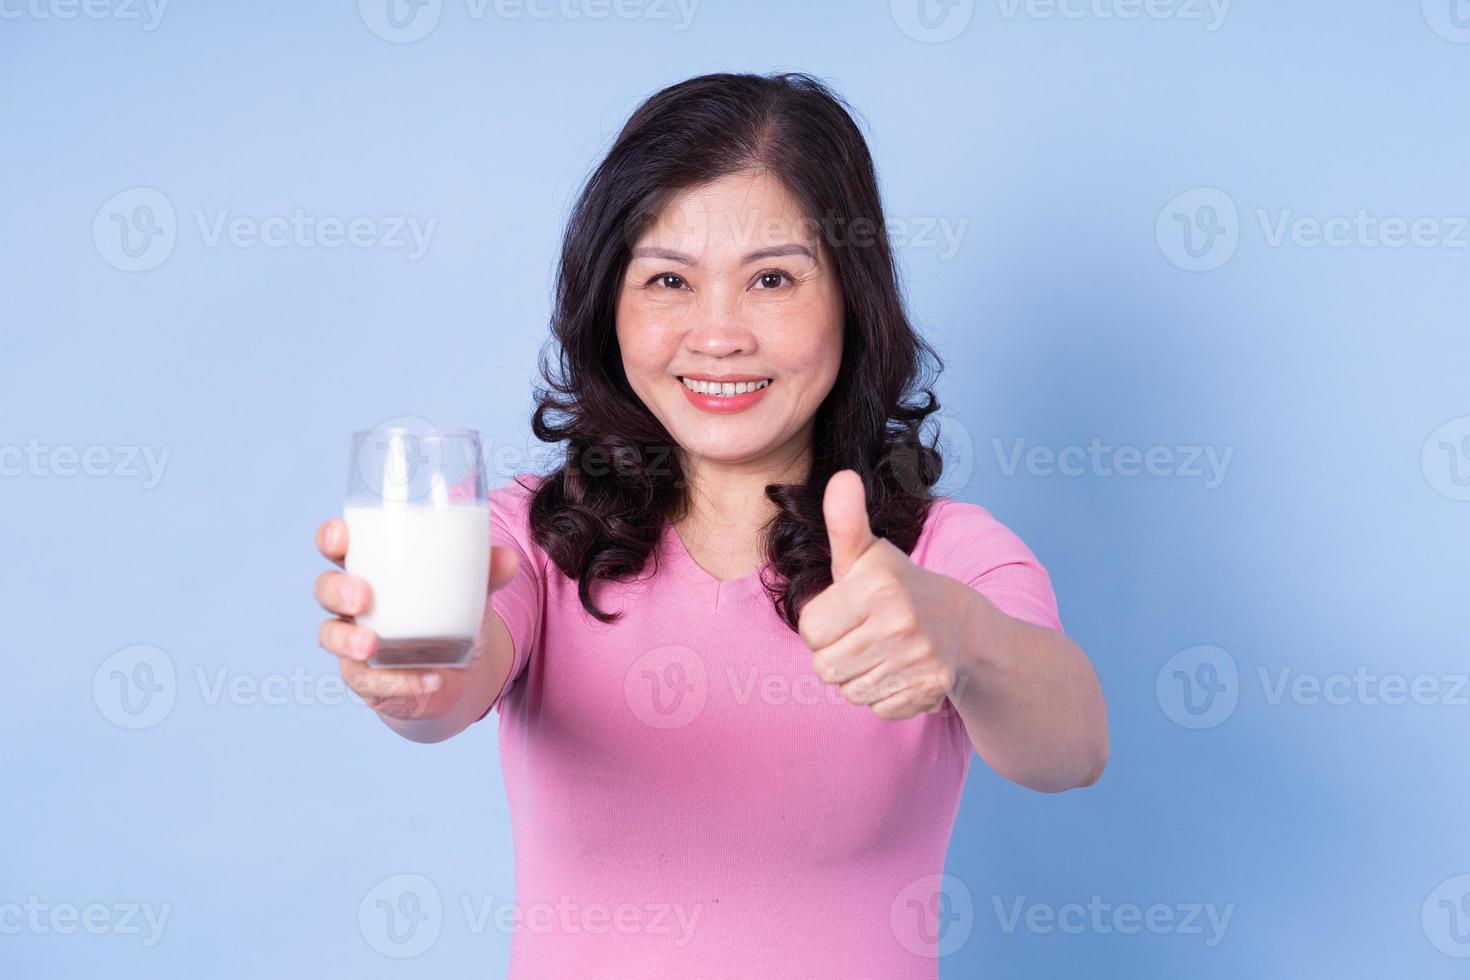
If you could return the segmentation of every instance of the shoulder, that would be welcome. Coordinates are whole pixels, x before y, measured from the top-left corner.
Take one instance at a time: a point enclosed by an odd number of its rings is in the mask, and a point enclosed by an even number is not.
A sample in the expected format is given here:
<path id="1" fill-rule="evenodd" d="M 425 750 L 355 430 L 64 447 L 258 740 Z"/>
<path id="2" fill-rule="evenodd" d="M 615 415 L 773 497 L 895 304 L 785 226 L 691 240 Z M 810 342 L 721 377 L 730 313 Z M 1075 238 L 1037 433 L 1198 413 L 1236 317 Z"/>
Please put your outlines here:
<path id="1" fill-rule="evenodd" d="M 957 557 L 961 552 L 971 558 L 982 557 L 1002 560 L 1019 556 L 1035 558 L 1020 536 L 981 505 L 939 496 L 932 501 L 915 552 L 929 558 Z"/>
<path id="2" fill-rule="evenodd" d="M 530 511 L 536 490 L 545 479 L 535 473 L 518 473 L 501 486 L 489 491 L 488 500 L 492 525 L 501 535 L 512 539 L 528 552 L 535 550 L 530 525 Z"/>
<path id="3" fill-rule="evenodd" d="M 536 491 L 544 481 L 545 477 L 531 472 L 517 473 L 501 486 L 489 491 L 489 497 L 492 503 L 498 503 L 503 506 L 524 509 L 528 509 Z"/>
<path id="4" fill-rule="evenodd" d="M 1010 615 L 1053 628 L 1060 628 L 1049 572 L 1023 538 L 981 505 L 940 497 L 933 500 L 922 531 L 911 557 L 918 566 L 962 581 L 986 595 Z"/>

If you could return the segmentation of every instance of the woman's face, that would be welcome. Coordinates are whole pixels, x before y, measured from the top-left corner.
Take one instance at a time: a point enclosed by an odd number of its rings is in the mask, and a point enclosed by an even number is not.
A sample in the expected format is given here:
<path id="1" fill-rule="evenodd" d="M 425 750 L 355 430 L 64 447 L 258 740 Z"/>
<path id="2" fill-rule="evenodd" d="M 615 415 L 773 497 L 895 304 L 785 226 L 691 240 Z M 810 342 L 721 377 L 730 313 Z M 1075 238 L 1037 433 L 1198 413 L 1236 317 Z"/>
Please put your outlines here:
<path id="1" fill-rule="evenodd" d="M 844 307 L 842 293 L 817 230 L 775 176 L 741 172 L 680 193 L 637 241 L 616 301 L 616 329 L 624 368 L 632 388 L 692 461 L 786 465 L 810 445 L 813 416 L 833 386 L 842 354 Z"/>

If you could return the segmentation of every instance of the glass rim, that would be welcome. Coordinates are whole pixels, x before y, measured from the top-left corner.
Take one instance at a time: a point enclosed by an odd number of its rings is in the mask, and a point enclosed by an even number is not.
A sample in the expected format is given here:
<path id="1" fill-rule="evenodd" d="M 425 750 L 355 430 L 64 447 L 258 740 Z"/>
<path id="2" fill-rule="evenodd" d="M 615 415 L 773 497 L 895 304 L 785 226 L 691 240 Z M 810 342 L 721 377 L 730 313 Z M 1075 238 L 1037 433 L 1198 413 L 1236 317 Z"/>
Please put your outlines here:
<path id="1" fill-rule="evenodd" d="M 387 433 L 402 432 L 412 434 L 422 439 L 432 439 L 448 437 L 472 437 L 478 440 L 480 436 L 479 431 L 471 428 L 431 426 L 429 430 L 411 426 L 399 425 L 377 426 L 367 430 L 357 430 L 351 434 L 353 439 L 359 439 L 377 433 Z"/>

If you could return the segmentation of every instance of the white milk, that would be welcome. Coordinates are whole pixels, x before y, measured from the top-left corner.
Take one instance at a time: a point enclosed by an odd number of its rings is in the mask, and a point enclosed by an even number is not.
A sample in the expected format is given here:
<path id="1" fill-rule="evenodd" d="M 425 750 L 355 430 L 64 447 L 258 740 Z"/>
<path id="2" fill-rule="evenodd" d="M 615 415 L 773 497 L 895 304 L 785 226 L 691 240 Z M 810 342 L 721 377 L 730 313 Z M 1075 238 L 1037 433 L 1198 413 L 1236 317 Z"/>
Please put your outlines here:
<path id="1" fill-rule="evenodd" d="M 490 519 L 487 505 L 452 505 L 441 507 L 388 503 L 382 506 L 346 506 L 343 513 L 350 533 L 345 563 L 347 572 L 367 580 L 373 592 L 368 613 L 356 616 L 356 622 L 375 631 L 383 642 L 374 664 L 403 664 L 465 660 L 480 625 L 487 596 L 490 553 Z M 410 643 L 386 641 L 432 641 Z"/>

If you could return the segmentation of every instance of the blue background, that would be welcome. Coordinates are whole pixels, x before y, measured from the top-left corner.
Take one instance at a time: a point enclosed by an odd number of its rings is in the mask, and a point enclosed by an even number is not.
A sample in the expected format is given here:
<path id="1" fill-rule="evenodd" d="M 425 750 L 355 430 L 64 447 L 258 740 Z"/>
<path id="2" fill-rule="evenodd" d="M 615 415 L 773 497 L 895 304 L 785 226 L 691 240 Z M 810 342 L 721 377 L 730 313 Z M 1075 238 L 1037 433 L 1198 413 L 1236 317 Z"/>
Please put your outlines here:
<path id="1" fill-rule="evenodd" d="M 8 977 L 392 977 L 503 973 L 510 936 L 473 930 L 457 903 L 511 898 L 510 842 L 493 724 L 432 747 L 401 740 L 335 687 L 335 662 L 316 647 L 314 528 L 340 506 L 349 432 L 402 413 L 480 429 L 502 453 L 496 484 L 543 452 L 528 434 L 529 384 L 545 329 L 558 235 L 575 189 L 636 103 L 664 84 L 709 70 L 807 70 L 832 82 L 864 115 L 892 218 L 962 230 L 957 251 L 917 233 L 899 242 L 913 316 L 948 360 L 940 392 L 953 470 L 943 489 L 989 508 L 1028 542 L 1052 573 L 1065 626 L 1095 660 L 1111 706 L 1112 762 L 1096 787 L 1052 797 L 1008 784 L 975 760 L 949 857 L 951 909 L 970 936 L 941 961 L 945 977 L 1463 977 L 1470 839 L 1465 832 L 1465 616 L 1470 408 L 1466 241 L 1470 45 L 1444 3 L 1236 2 L 1222 24 L 1179 16 L 1106 17 L 1107 0 L 1073 1 L 1071 18 L 997 0 L 949 8 L 950 40 L 927 38 L 901 0 L 815 4 L 703 0 L 685 27 L 672 6 L 630 17 L 506 16 L 447 0 L 427 36 L 405 43 L 373 33 L 373 3 L 170 4 L 151 31 L 142 6 L 63 20 L 64 0 L 10 0 L 0 8 L 0 331 L 4 538 L 6 804 L 0 808 L 0 903 L 171 907 L 160 942 L 127 933 L 0 931 L 0 973 Z M 211 245 L 196 215 L 263 219 L 301 209 L 311 216 L 436 219 L 428 249 Z M 400 872 L 426 876 L 445 902 L 438 940 L 410 960 L 381 955 L 357 917 L 373 886 Z M 1015 903 L 1052 909 L 1100 903 L 1231 909 L 1223 939 L 1185 928 L 1126 934 L 1109 918 L 1072 930 L 1004 926 Z M 1020 439 L 1028 447 L 1159 447 L 1176 475 L 1192 446 L 1233 451 L 1224 479 L 1006 465 Z M 1271 244 L 1275 222 L 1358 213 L 1439 222 L 1439 246 Z M 175 242 L 153 246 L 154 269 L 127 272 L 107 201 L 138 187 L 157 189 L 174 211 Z M 1388 705 L 1356 692 L 1339 705 L 1271 692 L 1283 669 L 1318 680 L 1364 672 L 1437 684 L 1435 703 Z M 173 677 L 171 708 L 137 731 L 121 726 L 111 656 L 136 645 Z M 1208 644 L 1219 691 L 1186 690 L 1169 659 Z M 56 447 L 103 447 L 111 476 L 68 476 Z M 1183 269 L 1182 226 L 1218 235 L 1209 272 Z M 170 452 L 156 486 L 123 466 L 128 446 Z M 1238 213 L 1170 209 L 1176 194 L 1216 187 Z M 295 676 L 322 689 L 267 699 L 249 692 Z M 15 465 L 32 439 L 42 462 Z"/>

